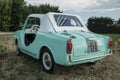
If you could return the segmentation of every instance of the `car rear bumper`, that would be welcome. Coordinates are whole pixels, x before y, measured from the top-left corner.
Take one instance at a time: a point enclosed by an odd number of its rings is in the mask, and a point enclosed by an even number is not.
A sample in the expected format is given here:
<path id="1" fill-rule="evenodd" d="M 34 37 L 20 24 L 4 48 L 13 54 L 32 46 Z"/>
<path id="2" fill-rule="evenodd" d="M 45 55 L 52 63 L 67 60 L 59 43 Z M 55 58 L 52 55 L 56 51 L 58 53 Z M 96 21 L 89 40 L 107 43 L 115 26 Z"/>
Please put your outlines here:
<path id="1" fill-rule="evenodd" d="M 110 50 L 110 53 L 98 56 L 91 57 L 79 59 L 77 60 L 72 60 L 70 54 L 69 57 L 69 61 L 73 63 L 74 62 L 78 62 L 88 60 L 99 58 L 105 57 L 111 55 L 112 55 L 112 50 Z"/>
<path id="2" fill-rule="evenodd" d="M 68 55 L 68 61 L 65 63 L 60 65 L 68 66 L 77 65 L 78 64 L 82 64 L 86 63 L 99 61 L 106 57 L 107 56 L 112 55 L 112 51 L 110 50 L 111 51 L 107 54 L 104 54 L 96 56 L 95 56 L 84 58 L 72 59 L 72 56 L 70 55 Z"/>

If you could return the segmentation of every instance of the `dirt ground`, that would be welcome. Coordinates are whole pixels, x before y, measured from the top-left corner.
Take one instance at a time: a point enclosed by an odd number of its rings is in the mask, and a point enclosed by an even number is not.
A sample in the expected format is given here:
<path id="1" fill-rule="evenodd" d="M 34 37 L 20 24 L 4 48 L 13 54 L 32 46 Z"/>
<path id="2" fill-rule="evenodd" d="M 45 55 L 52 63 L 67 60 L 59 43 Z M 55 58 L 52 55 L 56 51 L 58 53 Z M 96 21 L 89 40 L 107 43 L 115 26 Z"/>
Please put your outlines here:
<path id="1" fill-rule="evenodd" d="M 3 34 L 5 35 L 0 35 L 0 80 L 120 80 L 120 53 L 119 51 L 115 51 L 114 50 L 113 55 L 109 56 L 102 60 L 102 62 L 98 62 L 94 65 L 86 64 L 78 65 L 67 67 L 62 66 L 58 65 L 55 65 L 55 70 L 53 74 L 51 74 L 44 72 L 41 66 L 40 62 L 27 55 L 24 54 L 19 56 L 16 55 L 16 50 L 13 39 L 13 34 L 8 34 L 10 35 Z"/>

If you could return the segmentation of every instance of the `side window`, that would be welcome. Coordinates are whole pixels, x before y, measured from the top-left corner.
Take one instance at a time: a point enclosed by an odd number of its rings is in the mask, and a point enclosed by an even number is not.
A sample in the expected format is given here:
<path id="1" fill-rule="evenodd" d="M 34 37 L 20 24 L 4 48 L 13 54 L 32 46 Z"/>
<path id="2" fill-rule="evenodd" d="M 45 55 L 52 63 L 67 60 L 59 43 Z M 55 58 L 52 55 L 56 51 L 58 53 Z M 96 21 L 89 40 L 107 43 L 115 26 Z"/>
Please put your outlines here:
<path id="1" fill-rule="evenodd" d="M 34 25 L 39 25 L 40 27 L 40 18 L 30 17 L 28 20 L 27 24 L 25 28 L 26 29 L 30 28 Z"/>

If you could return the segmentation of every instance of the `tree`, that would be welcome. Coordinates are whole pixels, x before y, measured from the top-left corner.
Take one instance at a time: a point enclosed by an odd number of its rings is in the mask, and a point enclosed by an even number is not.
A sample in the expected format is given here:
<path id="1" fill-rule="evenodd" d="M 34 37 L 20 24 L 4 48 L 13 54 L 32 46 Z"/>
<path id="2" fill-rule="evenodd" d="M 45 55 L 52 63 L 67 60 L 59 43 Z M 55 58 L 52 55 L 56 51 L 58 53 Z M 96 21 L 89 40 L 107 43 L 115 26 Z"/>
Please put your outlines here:
<path id="1" fill-rule="evenodd" d="M 117 26 L 116 26 L 119 34 L 120 32 L 120 17 L 119 20 L 117 22 Z"/>
<path id="2" fill-rule="evenodd" d="M 11 0 L 0 0 L 0 31 L 8 31 L 9 29 L 10 23 L 10 19 L 11 19 L 10 15 L 11 11 L 10 13 L 11 9 L 10 11 Z"/>
<path id="3" fill-rule="evenodd" d="M 88 23 L 87 21 L 88 26 L 87 26 L 89 30 L 97 33 L 115 33 L 116 31 L 116 27 L 114 25 L 114 20 L 108 17 L 92 17 L 88 19 Z"/>
<path id="4" fill-rule="evenodd" d="M 28 6 L 26 5 L 24 6 L 24 10 L 23 14 L 24 12 L 23 17 L 24 21 L 25 19 L 28 15 L 33 13 L 40 14 L 44 14 L 50 12 L 63 12 L 61 11 L 60 11 L 58 6 L 52 6 L 49 4 L 41 4 L 36 6 L 34 5 L 29 4 Z"/>
<path id="5" fill-rule="evenodd" d="M 60 11 L 58 6 L 52 6 L 48 4 L 34 5 L 26 5 L 26 1 L 25 3 L 24 0 L 18 0 L 20 1 L 16 0 L 12 0 L 11 15 L 11 21 L 12 27 L 11 25 L 11 30 L 16 30 L 20 28 L 18 27 L 20 22 L 24 22 L 26 18 L 29 14 L 38 13 L 39 14 L 40 13 L 41 14 L 49 12 L 60 12 Z"/>
<path id="6" fill-rule="evenodd" d="M 11 29 L 9 30 L 16 30 L 18 28 L 19 24 L 22 20 L 23 14 L 24 0 L 12 0 L 11 9 L 11 28 L 10 26 Z"/>
<path id="7" fill-rule="evenodd" d="M 120 17 L 119 20 L 117 22 L 118 27 L 120 27 Z"/>
<path id="8" fill-rule="evenodd" d="M 60 11 L 58 6 L 53 6 L 49 4 L 32 5 L 26 5 L 26 2 L 23 0 L 0 0 L 0 31 L 10 31 L 8 30 L 12 31 L 16 31 L 15 30 L 19 29 L 19 24 L 20 22 L 24 22 L 26 18 L 29 14 L 38 13 L 38 14 L 41 13 L 41 14 L 49 12 L 62 12 Z"/>

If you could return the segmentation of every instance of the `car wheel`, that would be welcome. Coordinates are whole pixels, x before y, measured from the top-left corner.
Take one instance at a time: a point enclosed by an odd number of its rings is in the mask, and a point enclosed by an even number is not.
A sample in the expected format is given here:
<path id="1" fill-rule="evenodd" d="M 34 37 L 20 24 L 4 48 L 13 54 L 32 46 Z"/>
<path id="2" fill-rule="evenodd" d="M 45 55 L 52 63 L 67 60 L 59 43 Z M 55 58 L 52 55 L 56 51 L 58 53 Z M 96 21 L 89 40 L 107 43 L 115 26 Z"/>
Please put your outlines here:
<path id="1" fill-rule="evenodd" d="M 42 62 L 42 66 L 45 71 L 51 73 L 53 72 L 54 65 L 54 61 L 50 51 L 49 49 L 44 49 L 42 52 L 42 58 L 41 56 L 42 60 L 41 58 Z"/>
<path id="2" fill-rule="evenodd" d="M 17 42 L 16 49 L 16 54 L 19 55 L 21 54 L 21 52 L 19 48 L 18 44 Z"/>

